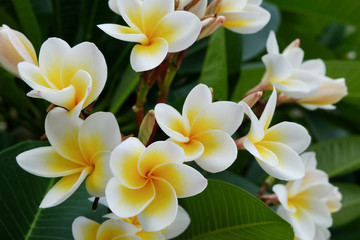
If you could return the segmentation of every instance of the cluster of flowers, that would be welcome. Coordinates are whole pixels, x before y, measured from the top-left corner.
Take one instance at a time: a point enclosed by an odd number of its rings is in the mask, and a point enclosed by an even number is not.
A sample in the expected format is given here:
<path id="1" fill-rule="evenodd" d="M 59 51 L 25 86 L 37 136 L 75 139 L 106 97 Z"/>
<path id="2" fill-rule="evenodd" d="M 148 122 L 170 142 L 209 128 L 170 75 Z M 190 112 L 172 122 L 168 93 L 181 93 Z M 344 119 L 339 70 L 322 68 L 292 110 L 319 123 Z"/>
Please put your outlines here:
<path id="1" fill-rule="evenodd" d="M 283 122 L 269 128 L 277 102 L 296 102 L 310 109 L 321 108 L 329 109 L 347 93 L 344 79 L 333 80 L 325 76 L 325 64 L 320 60 L 303 61 L 303 54 L 298 41 L 294 41 L 280 55 L 274 33 L 270 33 L 267 45 L 268 54 L 263 57 L 266 72 L 260 84 L 249 92 L 247 97 L 238 103 L 226 101 L 212 102 L 212 90 L 201 84 L 192 89 L 185 100 L 181 114 L 171 106 L 160 102 L 155 106 L 154 115 L 159 127 L 169 136 L 168 140 L 155 142 L 149 145 L 134 137 L 123 139 L 115 117 L 112 113 L 97 112 L 84 119 L 81 112 L 98 98 L 105 84 L 107 76 L 107 66 L 103 55 L 93 43 L 85 42 L 71 48 L 65 41 L 53 37 L 43 43 L 37 60 L 35 50 L 23 34 L 3 25 L 0 29 L 0 64 L 4 69 L 25 81 L 33 90 L 28 93 L 29 97 L 42 98 L 57 106 L 49 112 L 45 120 L 45 132 L 51 146 L 33 149 L 17 155 L 17 162 L 25 170 L 36 175 L 46 177 L 62 177 L 50 190 L 41 202 L 40 208 L 53 207 L 63 202 L 77 190 L 84 180 L 89 195 L 96 197 L 104 197 L 113 214 L 105 215 L 109 219 L 100 224 L 80 216 L 73 222 L 73 234 L 75 239 L 105 239 L 117 237 L 128 237 L 125 239 L 162 239 L 175 237 L 185 230 L 190 222 L 189 216 L 178 204 L 178 198 L 193 196 L 202 192 L 207 187 L 207 180 L 196 170 L 185 163 L 194 161 L 204 170 L 215 173 L 225 170 L 236 160 L 239 149 L 245 149 L 253 155 L 259 164 L 269 175 L 282 180 L 291 181 L 286 185 L 274 185 L 274 190 L 281 205 L 278 210 L 278 214 L 293 225 L 297 237 L 303 239 L 314 239 L 316 234 L 328 237 L 327 227 L 331 225 L 331 212 L 339 209 L 341 196 L 329 182 L 325 173 L 315 169 L 314 156 L 310 154 L 299 155 L 309 146 L 311 139 L 305 128 L 295 123 Z M 137 43 L 131 52 L 130 61 L 134 70 L 140 72 L 158 67 L 168 54 L 185 50 L 197 40 L 209 35 L 221 25 L 239 33 L 252 33 L 261 29 L 269 20 L 270 14 L 260 6 L 262 0 L 215 0 L 208 5 L 207 0 L 190 1 L 146 0 L 109 0 L 109 7 L 122 17 L 129 27 L 112 24 L 98 25 L 104 32 L 118 39 Z M 274 89 L 259 120 L 251 109 L 261 96 L 259 91 Z M 245 113 L 251 121 L 251 127 L 247 135 L 235 141 L 231 136 L 235 133 L 243 122 Z"/>

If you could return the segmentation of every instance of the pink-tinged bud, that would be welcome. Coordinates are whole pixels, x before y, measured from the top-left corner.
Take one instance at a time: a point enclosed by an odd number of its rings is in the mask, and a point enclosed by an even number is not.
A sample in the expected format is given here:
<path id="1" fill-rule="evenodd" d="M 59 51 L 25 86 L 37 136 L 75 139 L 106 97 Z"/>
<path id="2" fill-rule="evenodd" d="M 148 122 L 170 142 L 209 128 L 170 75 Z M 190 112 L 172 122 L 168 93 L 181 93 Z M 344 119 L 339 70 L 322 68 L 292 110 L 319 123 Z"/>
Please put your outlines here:
<path id="1" fill-rule="evenodd" d="M 300 46 L 300 39 L 296 39 L 288 45 L 284 50 L 283 53 L 284 53 L 294 48 L 299 48 Z"/>
<path id="2" fill-rule="evenodd" d="M 144 145 L 148 145 L 147 144 L 153 132 L 155 124 L 156 124 L 154 112 L 154 110 L 150 110 L 146 115 L 143 120 L 140 126 L 138 138 Z"/>
<path id="3" fill-rule="evenodd" d="M 215 0 L 211 2 L 208 6 L 206 10 L 206 11 L 205 15 L 209 15 L 214 14 L 218 11 L 217 10 L 221 4 L 222 0 Z"/>
<path id="4" fill-rule="evenodd" d="M 18 63 L 25 61 L 35 65 L 38 65 L 37 59 L 36 55 L 35 50 L 30 41 L 21 33 L 8 27 L 7 25 L 3 25 L 0 28 L 0 66 L 10 73 L 18 77 L 19 75 L 17 67 Z"/>
<path id="5" fill-rule="evenodd" d="M 263 93 L 262 91 L 257 91 L 259 92 L 255 92 L 249 95 L 242 99 L 242 101 L 246 103 L 250 108 L 254 106 L 260 99 L 262 97 Z"/>
<path id="6" fill-rule="evenodd" d="M 199 40 L 210 35 L 216 30 L 224 23 L 225 19 L 225 17 L 221 16 L 217 16 L 216 18 L 214 17 L 208 18 L 203 20 L 202 23 L 202 28 L 197 40 Z"/>

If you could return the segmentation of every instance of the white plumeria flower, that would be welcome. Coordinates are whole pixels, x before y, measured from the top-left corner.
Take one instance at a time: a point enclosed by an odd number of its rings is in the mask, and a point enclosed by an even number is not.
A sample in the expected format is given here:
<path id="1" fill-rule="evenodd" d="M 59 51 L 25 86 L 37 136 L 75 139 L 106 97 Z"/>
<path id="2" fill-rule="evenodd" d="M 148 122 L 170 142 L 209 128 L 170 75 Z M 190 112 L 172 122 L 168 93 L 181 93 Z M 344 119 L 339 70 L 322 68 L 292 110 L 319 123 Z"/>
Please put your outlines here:
<path id="1" fill-rule="evenodd" d="M 206 0 L 198 0 L 193 6 L 189 7 L 188 11 L 194 14 L 200 18 L 202 18 L 205 14 L 207 6 L 208 1 Z M 179 4 L 178 9 L 183 9 L 188 6 L 187 5 L 192 3 L 194 1 L 192 0 L 179 0 Z"/>
<path id="2" fill-rule="evenodd" d="M 263 28 L 270 20 L 270 13 L 265 9 L 260 6 L 263 0 L 221 0 L 215 12 L 220 16 L 225 16 L 225 21 L 222 26 L 223 26 L 234 32 L 244 34 L 249 34 L 257 32 Z"/>
<path id="3" fill-rule="evenodd" d="M 271 84 L 277 88 L 281 92 L 285 93 L 287 96 L 295 98 L 302 98 L 310 95 L 319 89 L 322 76 L 323 69 L 324 67 L 319 60 L 312 60 L 303 62 L 304 53 L 302 49 L 298 46 L 299 44 L 298 40 L 296 40 L 292 43 L 281 53 L 279 53 L 279 49 L 275 35 L 273 31 L 271 31 L 268 38 L 266 46 L 268 53 L 261 58 L 267 68 L 261 84 L 268 85 L 271 89 Z"/>
<path id="4" fill-rule="evenodd" d="M 292 180 L 300 178 L 304 176 L 305 171 L 303 163 L 299 155 L 302 152 L 309 146 L 311 139 L 306 129 L 302 126 L 296 123 L 288 122 L 282 122 L 269 128 L 276 106 L 277 96 L 276 90 L 274 89 L 259 120 L 257 118 L 248 105 L 244 102 L 240 102 L 239 105 L 243 107 L 245 112 L 249 117 L 251 121 L 251 127 L 248 134 L 244 137 L 243 144 L 246 150 L 250 152 L 254 156 L 261 167 L 270 175 L 276 178 L 284 180 Z"/>
<path id="5" fill-rule="evenodd" d="M 197 194 L 203 191 L 207 185 L 207 181 L 199 172 L 187 165 L 183 164 L 185 157 L 183 150 L 175 144 L 168 142 L 155 142 L 146 148 L 137 138 L 130 137 L 114 149 L 111 155 L 110 164 L 111 169 L 114 176 L 109 182 L 106 188 L 106 198 L 110 208 L 114 214 L 122 218 L 126 218 L 137 216 L 140 224 L 145 231 L 159 231 L 172 223 L 176 217 L 178 206 L 177 198 L 189 197 Z"/>
<path id="6" fill-rule="evenodd" d="M 129 239 L 156 240 L 161 240 L 170 239 L 175 237 L 179 235 L 186 230 L 190 223 L 190 218 L 186 211 L 180 206 L 178 208 L 177 215 L 173 223 L 160 231 L 151 232 L 147 232 L 143 230 L 136 216 L 130 218 L 122 219 L 113 214 L 108 214 L 104 216 L 109 218 L 111 218 L 100 225 L 96 222 L 91 220 L 84 217 L 79 217 L 75 219 L 72 225 L 73 236 L 75 240 L 106 240 L 110 238 L 104 238 L 104 236 L 121 237 L 127 236 L 128 237 L 133 237 Z M 112 225 L 116 228 L 111 228 Z"/>
<path id="7" fill-rule="evenodd" d="M 26 62 L 22 62 L 18 64 L 18 68 L 20 76 L 32 89 L 27 95 L 36 98 L 42 98 L 58 106 L 66 108 L 71 116 L 78 117 L 81 111 L 95 100 L 101 92 L 105 84 L 107 76 L 107 66 L 104 57 L 95 44 L 88 42 L 81 43 L 72 48 L 64 41 L 58 38 L 50 38 L 41 45 L 39 56 L 39 66 Z"/>
<path id="8" fill-rule="evenodd" d="M 310 152 L 301 155 L 307 172 L 303 178 L 293 181 L 288 182 L 286 185 L 278 184 L 273 187 L 273 191 L 277 196 L 281 205 L 276 212 L 293 226 L 296 237 L 303 240 L 326 239 L 330 236 L 327 228 L 332 225 L 331 210 L 327 204 L 330 199 L 334 200 L 334 192 L 338 191 L 333 185 L 329 183 L 328 177 L 326 173 L 320 170 L 316 169 L 316 162 L 315 153 Z M 341 197 L 335 197 L 336 201 L 336 210 L 340 209 L 341 205 L 340 201 Z"/>
<path id="9" fill-rule="evenodd" d="M 295 100 L 304 107 L 310 110 L 314 110 L 318 108 L 325 109 L 333 109 L 337 108 L 333 105 L 339 101 L 348 94 L 347 89 L 344 78 L 336 79 L 332 79 L 325 76 L 321 78 L 320 87 L 317 91 L 310 95 L 306 97 Z"/>
<path id="10" fill-rule="evenodd" d="M 200 84 L 193 88 L 186 98 L 183 106 L 182 115 L 169 105 L 161 103 L 155 106 L 155 117 L 161 129 L 170 137 L 168 140 L 178 145 L 184 149 L 186 156 L 186 161 L 194 160 L 202 168 L 210 172 L 219 172 L 224 170 L 230 166 L 236 159 L 238 151 L 235 143 L 231 136 L 238 128 L 242 122 L 243 116 L 242 108 L 233 102 L 221 101 L 212 103 L 212 93 L 206 85 Z"/>
<path id="11" fill-rule="evenodd" d="M 136 226 L 120 220 L 110 219 L 107 220 L 101 224 L 94 221 L 86 218 L 82 216 L 75 219 L 72 225 L 72 230 L 73 236 L 75 240 L 103 240 L 116 239 L 137 240 L 141 240 L 143 239 L 135 235 L 140 231 Z"/>
<path id="12" fill-rule="evenodd" d="M 110 155 L 112 150 L 121 142 L 121 134 L 116 120 L 113 114 L 101 112 L 95 113 L 90 116 L 85 120 L 78 118 L 70 118 L 67 114 L 67 110 L 60 108 L 55 108 L 48 113 L 45 122 L 45 132 L 51 146 L 33 149 L 22 153 L 16 158 L 19 165 L 25 170 L 35 175 L 46 177 L 62 177 L 50 190 L 46 195 L 42 201 L 40 207 L 45 208 L 55 206 L 66 200 L 80 185 L 86 179 L 86 189 L 90 195 L 98 197 L 105 195 L 105 189 L 107 182 L 112 177 L 109 165 Z"/>
<path id="13" fill-rule="evenodd" d="M 22 33 L 17 31 L 10 28 L 5 24 L 0 27 L 0 66 L 10 73 L 18 77 L 19 75 L 17 67 L 18 63 L 25 61 L 31 64 L 38 65 L 36 53 L 34 48 L 30 41 Z"/>
<path id="14" fill-rule="evenodd" d="M 146 71 L 157 67 L 165 58 L 168 52 L 171 53 L 178 52 L 186 49 L 194 43 L 200 33 L 201 27 L 200 19 L 195 15 L 186 11 L 175 11 L 174 1 L 170 0 L 109 0 L 109 6 L 115 13 L 120 14 L 129 27 L 112 24 L 102 24 L 97 26 L 111 36 L 118 39 L 137 43 L 132 50 L 130 58 L 130 62 L 133 69 L 138 72 Z"/>

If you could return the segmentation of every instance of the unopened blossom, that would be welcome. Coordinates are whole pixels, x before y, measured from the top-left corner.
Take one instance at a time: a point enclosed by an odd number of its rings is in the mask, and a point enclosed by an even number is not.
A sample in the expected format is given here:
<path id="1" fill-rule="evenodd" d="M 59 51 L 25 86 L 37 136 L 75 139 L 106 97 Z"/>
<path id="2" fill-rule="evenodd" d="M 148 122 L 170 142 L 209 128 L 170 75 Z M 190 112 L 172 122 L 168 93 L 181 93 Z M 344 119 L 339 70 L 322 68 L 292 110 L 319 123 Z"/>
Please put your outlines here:
<path id="1" fill-rule="evenodd" d="M 34 65 L 38 65 L 36 53 L 34 48 L 30 41 L 22 33 L 12 29 L 7 26 L 8 25 L 3 24 L 0 28 L 0 66 L 10 73 L 18 77 L 19 75 L 17 67 L 18 63 L 25 61 L 29 63 Z"/>
<path id="2" fill-rule="evenodd" d="M 157 142 L 153 143 L 146 148 L 137 138 L 132 137 L 127 139 L 114 149 L 111 155 L 110 164 L 111 170 L 114 176 L 109 182 L 106 188 L 106 198 L 109 206 L 113 213 L 121 218 L 130 218 L 136 215 L 143 230 L 151 232 L 158 231 L 170 225 L 174 220 L 177 214 L 178 206 L 178 198 L 193 196 L 203 191 L 207 185 L 207 181 L 199 172 L 187 165 L 183 164 L 185 157 L 183 150 L 178 146 L 170 142 Z"/>
<path id="3" fill-rule="evenodd" d="M 182 115 L 172 107 L 166 104 L 160 103 L 155 106 L 155 117 L 161 129 L 170 137 L 168 141 L 172 142 L 183 148 L 185 152 L 187 161 L 194 160 L 202 168 L 210 172 L 219 172 L 224 170 L 230 166 L 236 159 L 238 151 L 234 141 L 231 136 L 239 127 L 243 118 L 243 112 L 241 107 L 235 103 L 226 101 L 221 101 L 212 103 L 212 93 L 206 85 L 200 84 L 191 90 L 185 100 L 182 111 Z"/>
<path id="4" fill-rule="evenodd" d="M 185 10 L 190 12 L 201 18 L 203 17 L 206 11 L 208 1 L 206 0 L 179 0 L 179 5 L 177 9 Z"/>
<path id="5" fill-rule="evenodd" d="M 225 17 L 225 22 L 221 25 L 234 32 L 242 34 L 249 34 L 257 32 L 263 28 L 270 20 L 270 13 L 265 9 L 260 6 L 263 0 L 221 0 L 219 1 L 215 0 L 209 7 L 209 8 L 213 7 L 211 5 L 217 5 L 214 10 L 217 15 Z"/>
<path id="6" fill-rule="evenodd" d="M 64 108 L 55 108 L 48 113 L 45 122 L 45 132 L 51 146 L 41 147 L 30 150 L 22 153 L 16 157 L 18 164 L 25 170 L 35 175 L 45 177 L 62 177 L 49 191 L 41 202 L 40 207 L 45 208 L 58 205 L 72 195 L 80 185 L 86 179 L 86 188 L 89 194 L 93 196 L 100 197 L 105 195 L 105 189 L 107 182 L 112 177 L 109 165 L 110 155 L 112 150 L 121 142 L 121 134 L 115 117 L 110 113 L 99 112 L 91 115 L 85 120 L 78 118 L 70 118 Z"/>
<path id="7" fill-rule="evenodd" d="M 103 217 L 111 218 L 100 224 L 84 217 L 79 217 L 75 219 L 72 225 L 73 236 L 75 240 L 106 240 L 110 238 L 104 238 L 112 235 L 112 238 L 117 237 L 132 237 L 129 239 L 156 240 L 160 240 L 171 239 L 179 235 L 184 232 L 190 223 L 190 219 L 188 214 L 183 208 L 179 206 L 176 217 L 173 223 L 167 227 L 159 231 L 151 232 L 147 232 L 143 230 L 136 216 L 130 218 L 126 218 L 122 219 L 113 214 L 108 214 Z"/>
<path id="8" fill-rule="evenodd" d="M 248 134 L 244 137 L 243 144 L 246 150 L 250 152 L 255 158 L 261 167 L 270 175 L 276 178 L 284 180 L 292 180 L 300 178 L 304 176 L 305 170 L 303 163 L 299 155 L 301 153 L 309 146 L 311 139 L 306 129 L 302 126 L 296 123 L 288 122 L 281 122 L 269 128 L 275 110 L 277 98 L 276 90 L 274 89 L 259 120 L 245 102 L 240 102 L 239 105 L 243 107 L 245 112 L 249 117 L 251 121 L 251 126 Z"/>
<path id="9" fill-rule="evenodd" d="M 333 105 L 339 101 L 348 94 L 347 89 L 344 78 L 336 79 L 332 79 L 325 76 L 321 78 L 320 87 L 317 91 L 310 95 L 304 98 L 296 99 L 296 102 L 300 104 L 304 107 L 310 110 L 314 110 L 318 108 L 325 109 L 335 109 L 335 106 Z"/>
<path id="10" fill-rule="evenodd" d="M 278 91 L 284 93 L 288 96 L 294 98 L 302 98 L 311 95 L 319 89 L 323 70 L 323 66 L 319 64 L 319 60 L 312 60 L 303 62 L 304 52 L 299 46 L 299 40 L 296 40 L 292 43 L 281 53 L 280 52 L 274 32 L 271 31 L 267 40 L 266 48 L 268 53 L 261 58 L 266 67 L 266 71 L 261 83 L 264 88 L 271 89 L 273 84 L 278 90 Z"/>
<path id="11" fill-rule="evenodd" d="M 64 41 L 58 38 L 50 38 L 41 45 L 39 56 L 39 66 L 26 62 L 22 62 L 18 64 L 18 68 L 20 76 L 32 89 L 27 95 L 36 98 L 42 98 L 58 106 L 66 108 L 69 112 L 69 114 L 75 117 L 79 116 L 81 110 L 85 108 L 95 100 L 96 100 L 104 87 L 107 76 L 107 66 L 103 55 L 93 43 L 85 42 L 79 44 L 72 48 Z"/>
<path id="12" fill-rule="evenodd" d="M 301 155 L 306 169 L 305 177 L 294 181 L 289 181 L 286 185 L 276 184 L 273 188 L 274 193 L 276 194 L 281 205 L 279 207 L 277 211 L 278 214 L 292 225 L 294 229 L 295 235 L 298 239 L 304 240 L 327 239 L 330 235 L 329 231 L 326 229 L 332 225 L 332 221 L 331 212 L 338 211 L 341 207 L 341 195 L 336 187 L 329 183 L 328 177 L 326 173 L 320 170 L 316 169 L 316 162 L 315 153 L 311 152 L 308 152 Z"/>
<path id="13" fill-rule="evenodd" d="M 133 69 L 138 72 L 146 71 L 157 67 L 165 58 L 167 54 L 181 51 L 186 49 L 194 43 L 200 33 L 201 27 L 200 19 L 195 15 L 186 11 L 175 11 L 174 1 L 166 0 L 109 0 L 109 6 L 114 12 L 122 16 L 128 26 L 123 26 L 115 24 L 102 24 L 97 26 L 110 36 L 122 40 L 137 43 L 132 50 L 130 57 L 130 62 Z"/>

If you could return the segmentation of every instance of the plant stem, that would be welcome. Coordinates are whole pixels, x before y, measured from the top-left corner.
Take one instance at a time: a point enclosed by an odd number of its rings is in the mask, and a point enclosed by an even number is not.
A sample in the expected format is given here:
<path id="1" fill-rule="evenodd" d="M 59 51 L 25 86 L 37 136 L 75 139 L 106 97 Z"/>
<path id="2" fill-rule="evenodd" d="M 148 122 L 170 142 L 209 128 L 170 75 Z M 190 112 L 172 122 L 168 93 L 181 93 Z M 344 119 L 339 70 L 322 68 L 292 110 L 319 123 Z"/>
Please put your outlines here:
<path id="1" fill-rule="evenodd" d="M 257 197 L 261 199 L 261 197 L 267 189 L 268 187 L 272 185 L 275 180 L 275 178 L 271 176 L 268 176 L 265 181 L 264 183 L 257 194 Z"/>

